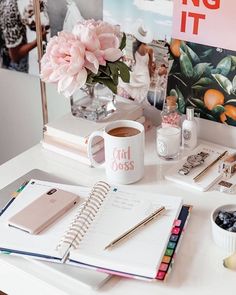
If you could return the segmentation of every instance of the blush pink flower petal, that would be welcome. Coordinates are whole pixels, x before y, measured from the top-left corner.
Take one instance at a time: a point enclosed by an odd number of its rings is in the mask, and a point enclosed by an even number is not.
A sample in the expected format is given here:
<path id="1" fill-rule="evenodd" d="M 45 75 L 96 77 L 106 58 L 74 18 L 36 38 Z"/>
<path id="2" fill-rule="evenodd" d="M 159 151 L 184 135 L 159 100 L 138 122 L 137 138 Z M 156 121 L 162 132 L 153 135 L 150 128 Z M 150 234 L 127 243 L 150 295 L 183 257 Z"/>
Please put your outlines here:
<path id="1" fill-rule="evenodd" d="M 106 65 L 106 61 L 104 57 L 104 51 L 100 50 L 98 50 L 95 52 L 94 53 L 100 65 L 104 66 Z"/>
<path id="2" fill-rule="evenodd" d="M 98 37 L 95 30 L 85 26 L 83 24 L 79 24 L 74 27 L 73 32 L 80 40 L 85 46 L 87 50 L 92 51 L 99 49 L 100 45 L 98 38 Z"/>
<path id="3" fill-rule="evenodd" d="M 66 97 L 68 98 L 72 96 L 76 91 L 78 88 L 76 80 L 76 77 L 73 77 L 73 80 L 68 87 L 64 90 L 62 94 Z"/>
<path id="4" fill-rule="evenodd" d="M 85 55 L 86 57 L 85 63 L 84 66 L 88 69 L 95 74 L 99 73 L 98 72 L 99 66 L 99 62 L 97 58 L 94 53 L 87 51 Z"/>
<path id="5" fill-rule="evenodd" d="M 109 33 L 106 33 L 99 35 L 100 46 L 101 50 L 104 50 L 110 48 L 119 48 L 119 39 L 113 34 Z"/>
<path id="6" fill-rule="evenodd" d="M 58 91 L 59 93 L 63 93 L 66 89 L 70 87 L 70 86 L 73 81 L 73 76 L 65 76 L 61 78 L 58 82 Z"/>
<path id="7" fill-rule="evenodd" d="M 105 33 L 109 33 L 113 34 L 117 36 L 119 36 L 120 31 L 120 27 L 119 25 L 115 25 L 115 26 L 106 22 L 100 20 L 96 22 L 96 31 L 98 35 Z"/>
<path id="8" fill-rule="evenodd" d="M 76 81 L 78 89 L 85 85 L 87 78 L 87 73 L 86 69 L 83 68 L 77 75 L 76 77 Z"/>
<path id="9" fill-rule="evenodd" d="M 113 48 L 109 48 L 105 50 L 104 51 L 104 56 L 105 60 L 112 62 L 114 62 L 121 58 L 122 56 L 123 55 L 121 50 L 119 49 Z"/>

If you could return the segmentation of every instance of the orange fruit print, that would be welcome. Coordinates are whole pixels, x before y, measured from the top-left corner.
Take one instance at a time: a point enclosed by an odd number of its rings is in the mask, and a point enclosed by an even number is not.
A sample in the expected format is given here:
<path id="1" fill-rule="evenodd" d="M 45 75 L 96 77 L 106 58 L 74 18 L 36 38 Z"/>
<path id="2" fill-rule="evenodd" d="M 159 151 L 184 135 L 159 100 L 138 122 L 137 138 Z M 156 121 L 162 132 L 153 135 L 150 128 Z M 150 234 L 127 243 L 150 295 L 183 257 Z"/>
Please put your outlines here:
<path id="1" fill-rule="evenodd" d="M 207 109 L 210 110 L 214 109 L 217 105 L 223 105 L 224 103 L 225 98 L 223 94 L 223 93 L 218 90 L 214 89 L 209 89 L 205 92 L 204 97 L 204 103 Z"/>

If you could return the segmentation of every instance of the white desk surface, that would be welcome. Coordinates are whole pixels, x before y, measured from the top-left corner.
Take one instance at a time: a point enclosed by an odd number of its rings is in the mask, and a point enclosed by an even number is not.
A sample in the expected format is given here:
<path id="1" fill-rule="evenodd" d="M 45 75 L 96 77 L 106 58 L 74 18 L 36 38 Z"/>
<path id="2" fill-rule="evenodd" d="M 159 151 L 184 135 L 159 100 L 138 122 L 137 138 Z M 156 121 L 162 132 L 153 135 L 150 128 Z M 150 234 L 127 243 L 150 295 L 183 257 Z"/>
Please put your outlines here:
<path id="1" fill-rule="evenodd" d="M 173 270 L 165 283 L 157 282 L 152 283 L 114 277 L 99 290 L 84 289 L 68 278 L 63 279 L 53 272 L 46 272 L 35 265 L 31 262 L 21 258 L 2 255 L 0 257 L 0 289 L 10 295 L 29 294 L 40 295 L 55 294 L 60 295 L 71 294 L 98 294 L 121 295 L 132 294 L 141 295 L 145 294 L 180 295 L 213 295 L 232 294 L 236 280 L 236 273 L 224 268 L 221 261 L 227 254 L 213 243 L 211 235 L 210 213 L 214 208 L 223 204 L 236 202 L 236 195 L 229 195 L 212 191 L 201 193 L 162 179 L 163 172 L 169 164 L 162 166 L 156 155 L 154 135 L 154 129 L 146 134 L 145 176 L 141 181 L 130 186 L 135 189 L 181 196 L 186 204 L 192 204 L 193 208 L 190 220 L 180 248 L 176 257 Z M 31 170 L 37 168 L 82 185 L 92 185 L 98 180 L 105 180 L 104 168 L 91 168 L 69 159 L 41 149 L 41 145 L 39 144 L 0 166 L 0 188 L 2 188 L 17 178 Z"/>

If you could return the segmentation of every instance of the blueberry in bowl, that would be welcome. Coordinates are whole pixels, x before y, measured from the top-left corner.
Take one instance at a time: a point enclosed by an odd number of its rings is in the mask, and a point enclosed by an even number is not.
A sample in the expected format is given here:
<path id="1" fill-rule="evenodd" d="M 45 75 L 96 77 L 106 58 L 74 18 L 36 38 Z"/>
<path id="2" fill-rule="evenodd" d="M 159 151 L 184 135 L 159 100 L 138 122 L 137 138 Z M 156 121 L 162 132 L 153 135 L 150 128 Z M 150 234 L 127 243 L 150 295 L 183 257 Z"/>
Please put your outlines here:
<path id="1" fill-rule="evenodd" d="M 229 205 L 224 205 L 213 210 L 211 217 L 212 231 L 213 239 L 217 245 L 224 249 L 227 253 L 231 253 L 235 251 L 236 251 L 236 204 L 227 204 Z"/>

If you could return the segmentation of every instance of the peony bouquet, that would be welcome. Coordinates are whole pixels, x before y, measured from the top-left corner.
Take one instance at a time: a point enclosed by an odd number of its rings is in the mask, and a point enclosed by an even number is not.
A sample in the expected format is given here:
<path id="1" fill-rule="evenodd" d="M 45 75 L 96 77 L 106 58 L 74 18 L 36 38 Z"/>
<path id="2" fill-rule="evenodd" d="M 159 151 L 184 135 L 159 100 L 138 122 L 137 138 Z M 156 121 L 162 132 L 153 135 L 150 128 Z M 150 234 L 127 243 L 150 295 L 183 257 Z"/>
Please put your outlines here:
<path id="1" fill-rule="evenodd" d="M 129 69 L 126 64 L 121 61 L 123 53 L 122 52 L 126 43 L 126 37 L 124 33 L 120 41 L 120 33 L 119 28 L 103 21 L 88 20 L 77 23 L 71 33 L 63 31 L 58 33 L 58 35 L 51 38 L 47 46 L 46 51 L 41 61 L 41 79 L 45 82 L 57 83 L 58 91 L 67 97 L 72 96 L 78 89 L 83 88 L 86 84 L 91 85 L 98 83 L 103 84 L 109 88 L 113 93 L 117 93 L 117 88 L 119 77 L 128 84 L 130 77 Z"/>

